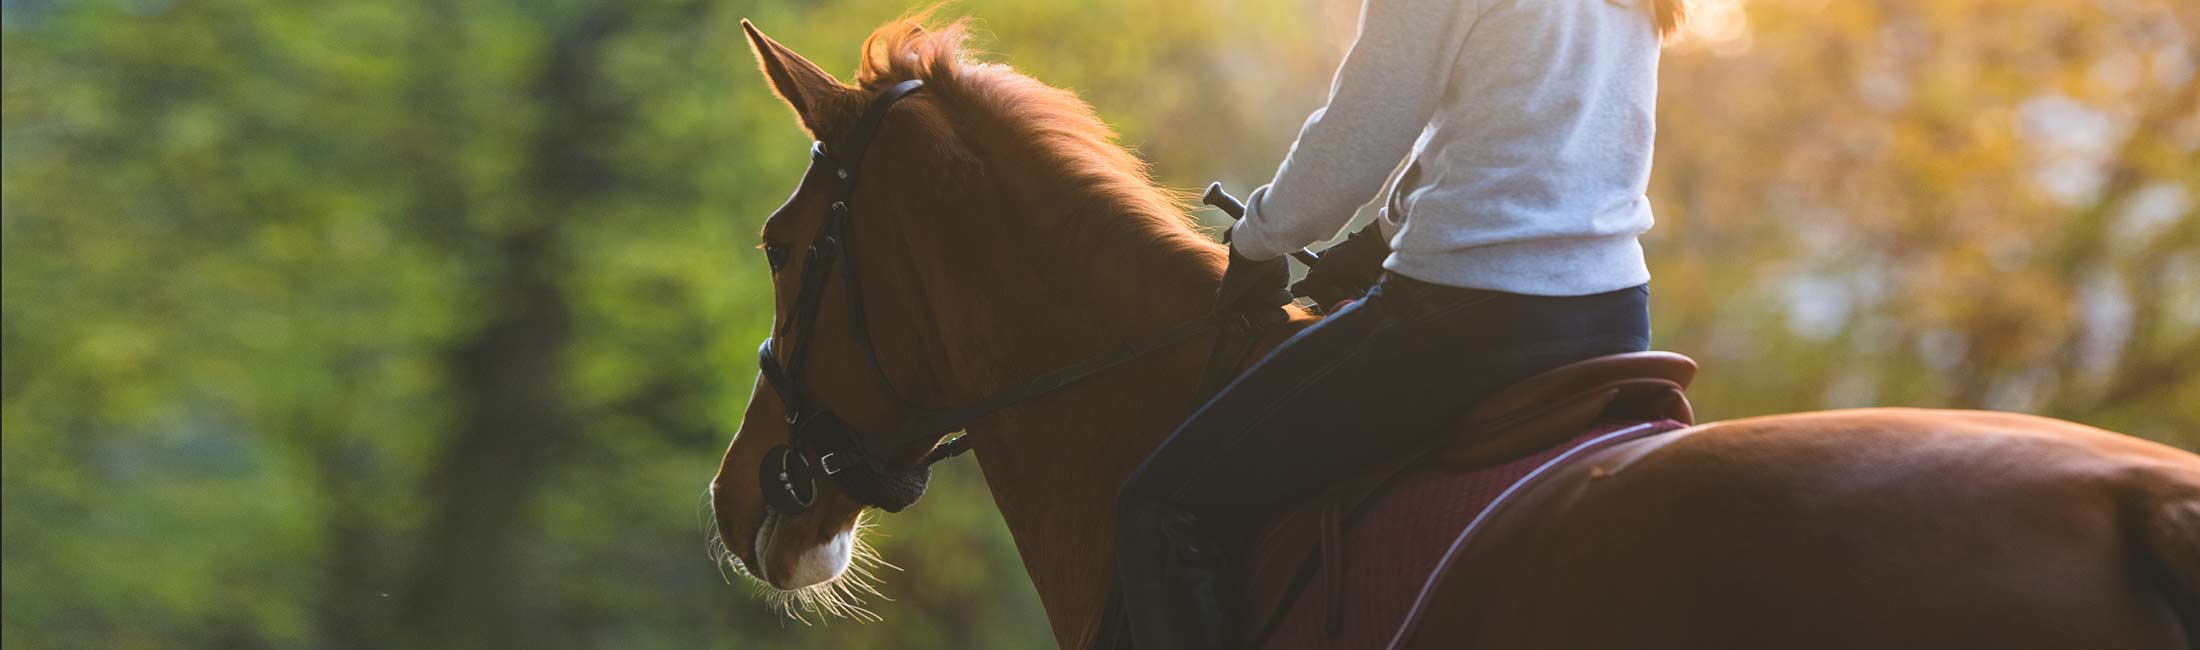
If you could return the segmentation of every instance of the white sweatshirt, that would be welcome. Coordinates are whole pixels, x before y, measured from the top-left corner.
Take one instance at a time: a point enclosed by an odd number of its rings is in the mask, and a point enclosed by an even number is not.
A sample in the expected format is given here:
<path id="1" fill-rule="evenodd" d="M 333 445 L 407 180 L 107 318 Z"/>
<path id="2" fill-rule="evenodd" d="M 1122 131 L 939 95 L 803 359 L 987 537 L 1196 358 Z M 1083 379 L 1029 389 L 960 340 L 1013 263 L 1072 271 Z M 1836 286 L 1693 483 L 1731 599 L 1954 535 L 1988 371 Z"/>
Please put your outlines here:
<path id="1" fill-rule="evenodd" d="M 1651 167 L 1659 37 L 1640 0 L 1365 0 L 1357 39 L 1336 74 L 1327 106 L 1311 114 L 1273 181 L 1249 195 L 1247 216 L 1233 227 L 1233 243 L 1250 259 L 1268 259 L 1335 236 L 1409 154 L 1418 169 L 1402 178 L 1382 219 L 1394 252 L 1383 265 L 1392 272 L 1438 284 L 1537 295 L 1585 295 L 1636 286 L 1650 278 L 1637 239 L 1654 221 L 1644 192 Z"/>

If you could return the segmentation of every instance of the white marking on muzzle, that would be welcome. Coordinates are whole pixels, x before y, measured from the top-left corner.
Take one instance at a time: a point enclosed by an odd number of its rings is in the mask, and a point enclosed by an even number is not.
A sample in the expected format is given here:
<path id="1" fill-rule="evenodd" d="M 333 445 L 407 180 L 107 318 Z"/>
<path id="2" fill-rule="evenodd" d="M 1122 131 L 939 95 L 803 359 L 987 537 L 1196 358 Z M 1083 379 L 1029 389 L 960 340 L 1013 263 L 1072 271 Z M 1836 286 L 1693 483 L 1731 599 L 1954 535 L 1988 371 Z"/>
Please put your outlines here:
<path id="1" fill-rule="evenodd" d="M 851 564 L 854 530 L 842 530 L 827 542 L 802 552 L 788 568 L 787 584 L 782 585 L 771 577 L 768 556 L 776 527 L 786 516 L 767 511 L 764 521 L 760 525 L 752 547 L 756 560 L 755 577 L 779 589 L 792 590 L 827 582 L 840 576 Z"/>
<path id="2" fill-rule="evenodd" d="M 797 557 L 789 573 L 790 588 L 798 588 L 823 583 L 839 576 L 851 563 L 853 530 L 841 530 L 830 540 L 805 551 Z"/>

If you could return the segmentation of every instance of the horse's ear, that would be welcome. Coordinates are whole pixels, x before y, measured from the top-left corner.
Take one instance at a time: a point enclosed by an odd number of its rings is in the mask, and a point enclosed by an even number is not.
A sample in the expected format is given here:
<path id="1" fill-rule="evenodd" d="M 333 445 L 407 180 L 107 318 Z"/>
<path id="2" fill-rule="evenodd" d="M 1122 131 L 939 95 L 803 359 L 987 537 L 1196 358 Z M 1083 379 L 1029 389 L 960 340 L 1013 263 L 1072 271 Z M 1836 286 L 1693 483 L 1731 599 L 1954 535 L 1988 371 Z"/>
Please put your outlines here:
<path id="1" fill-rule="evenodd" d="M 792 108 L 805 128 L 816 138 L 823 138 L 831 126 L 846 118 L 858 102 L 859 90 L 841 82 L 815 64 L 765 35 L 744 18 L 741 24 L 764 72 L 776 94 Z"/>

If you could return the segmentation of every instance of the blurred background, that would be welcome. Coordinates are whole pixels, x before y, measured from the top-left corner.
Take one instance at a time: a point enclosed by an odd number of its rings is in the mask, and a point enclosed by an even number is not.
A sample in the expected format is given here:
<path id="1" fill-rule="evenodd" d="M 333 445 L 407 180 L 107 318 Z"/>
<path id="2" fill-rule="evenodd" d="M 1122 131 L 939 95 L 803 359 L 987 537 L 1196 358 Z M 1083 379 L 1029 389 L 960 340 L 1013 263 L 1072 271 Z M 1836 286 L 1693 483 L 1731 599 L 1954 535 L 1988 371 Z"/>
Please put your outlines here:
<path id="1" fill-rule="evenodd" d="M 911 6 L 902 1 L 520 1 L 6 0 L 4 4 L 4 365 L 4 605 L 0 643 L 27 648 L 736 647 L 1031 648 L 1050 644 L 1035 598 L 972 462 L 944 464 L 923 507 L 879 519 L 888 601 L 870 602 L 885 623 L 785 619 L 711 565 L 703 490 L 743 410 L 770 304 L 755 233 L 804 166 L 806 139 L 758 74 L 735 21 L 744 16 L 837 74 L 851 74 L 864 35 Z M 1693 396 L 1705 419 L 1872 404 L 1995 408 L 2060 416 L 2194 449 L 2200 429 L 2200 8 L 2186 0 L 1697 0 L 1690 27 L 1665 53 L 1651 253 L 1657 347 L 1693 354 L 1706 368 Z M 1039 79 L 1080 90 L 1171 185 L 1253 187 L 1271 173 L 1353 35 L 1358 0 L 964 0 L 944 13 L 979 18 L 982 47 Z"/>

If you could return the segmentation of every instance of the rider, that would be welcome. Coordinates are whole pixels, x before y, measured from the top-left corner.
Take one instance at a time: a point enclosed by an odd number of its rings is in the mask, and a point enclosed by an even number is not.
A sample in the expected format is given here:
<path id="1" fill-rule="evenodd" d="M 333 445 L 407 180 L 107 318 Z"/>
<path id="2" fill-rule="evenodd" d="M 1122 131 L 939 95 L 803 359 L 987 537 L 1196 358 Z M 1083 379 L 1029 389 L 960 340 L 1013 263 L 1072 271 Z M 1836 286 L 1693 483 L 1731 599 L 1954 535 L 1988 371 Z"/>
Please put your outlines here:
<path id="1" fill-rule="evenodd" d="M 1365 0 L 1356 41 L 1335 75 L 1327 106 L 1311 114 L 1271 184 L 1251 192 L 1246 214 L 1229 232 L 1230 254 L 1216 309 L 1271 318 L 1288 299 L 1286 253 L 1336 234 L 1403 160 L 1411 162 L 1392 187 L 1378 226 L 1392 249 L 1367 296 L 1288 339 L 1191 416 L 1122 486 L 1118 519 L 1118 582 L 1132 642 L 1139 649 L 1235 646 L 1225 555 L 1245 545 L 1249 527 L 1334 478 L 1417 444 L 1501 387 L 1541 371 L 1592 357 L 1648 349 L 1647 271 L 1638 238 L 1654 221 L 1645 193 L 1651 162 L 1659 42 L 1681 19 L 1680 0 Z"/>

